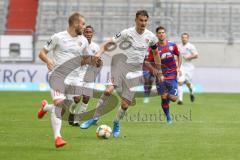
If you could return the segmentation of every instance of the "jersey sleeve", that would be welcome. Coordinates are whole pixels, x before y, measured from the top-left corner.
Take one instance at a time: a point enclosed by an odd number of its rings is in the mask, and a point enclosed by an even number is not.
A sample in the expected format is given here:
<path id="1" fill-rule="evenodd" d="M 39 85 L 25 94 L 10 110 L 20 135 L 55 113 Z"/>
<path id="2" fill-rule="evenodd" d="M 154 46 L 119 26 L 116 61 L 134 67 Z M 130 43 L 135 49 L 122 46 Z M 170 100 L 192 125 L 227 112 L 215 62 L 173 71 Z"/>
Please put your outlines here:
<path id="1" fill-rule="evenodd" d="M 122 31 L 115 35 L 112 39 L 114 43 L 115 43 L 126 40 L 127 38 L 127 36 L 128 30 L 126 29 Z"/>
<path id="2" fill-rule="evenodd" d="M 174 55 L 177 55 L 177 57 L 180 53 L 177 45 L 175 43 L 173 47 L 174 51 Z"/>
<path id="3" fill-rule="evenodd" d="M 150 62 L 153 62 L 154 61 L 153 52 L 152 54 L 152 49 L 150 48 L 149 47 L 148 52 L 149 54 L 145 57 L 145 61 L 146 60 Z"/>
<path id="4" fill-rule="evenodd" d="M 58 43 L 58 38 L 56 34 L 55 34 L 52 36 L 51 37 L 46 43 L 44 46 L 44 48 L 48 51 L 52 51 L 55 47 L 56 49 L 57 41 Z"/>
<path id="5" fill-rule="evenodd" d="M 198 56 L 198 52 L 195 46 L 193 45 L 192 44 L 190 50 L 191 54 L 197 54 Z"/>

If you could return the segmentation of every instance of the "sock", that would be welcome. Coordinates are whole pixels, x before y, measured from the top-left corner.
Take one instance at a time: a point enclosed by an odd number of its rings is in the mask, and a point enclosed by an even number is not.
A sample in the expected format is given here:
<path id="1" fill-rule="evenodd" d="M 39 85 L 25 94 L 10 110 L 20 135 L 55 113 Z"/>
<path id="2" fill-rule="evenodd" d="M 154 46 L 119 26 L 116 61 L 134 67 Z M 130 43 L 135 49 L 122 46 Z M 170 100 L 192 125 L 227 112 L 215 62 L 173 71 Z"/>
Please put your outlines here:
<path id="1" fill-rule="evenodd" d="M 193 88 L 192 84 L 191 83 L 189 90 L 191 95 L 192 93 L 193 95 Z"/>
<path id="2" fill-rule="evenodd" d="M 105 106 L 106 106 L 107 102 L 109 96 L 107 96 L 103 94 L 102 95 L 99 100 L 97 104 L 95 112 L 93 116 L 93 119 L 98 119 L 100 117 L 101 113 Z"/>
<path id="3" fill-rule="evenodd" d="M 82 102 L 80 105 L 79 112 L 80 110 L 80 113 L 86 112 L 88 106 L 89 105 Z"/>
<path id="4" fill-rule="evenodd" d="M 122 107 L 120 106 L 115 117 L 114 122 L 119 122 L 124 116 L 127 110 L 122 109 Z"/>
<path id="5" fill-rule="evenodd" d="M 145 84 L 144 87 L 144 97 L 149 97 L 151 91 L 151 87 L 150 84 Z"/>
<path id="6" fill-rule="evenodd" d="M 162 99 L 162 108 L 167 118 L 167 119 L 171 119 L 169 111 L 169 99 Z"/>
<path id="7" fill-rule="evenodd" d="M 193 85 L 191 83 L 187 83 L 187 86 L 191 95 L 193 94 Z"/>
<path id="8" fill-rule="evenodd" d="M 179 101 L 183 101 L 183 86 L 180 86 L 179 84 L 178 89 L 178 99 Z"/>
<path id="9" fill-rule="evenodd" d="M 48 104 L 42 109 L 46 112 L 51 112 L 53 110 L 54 106 L 53 104 Z"/>
<path id="10" fill-rule="evenodd" d="M 53 106 L 53 109 L 51 113 L 51 122 L 54 135 L 55 140 L 57 137 L 61 137 L 61 136 L 60 132 L 62 123 L 61 114 L 62 108 L 55 106 Z"/>
<path id="11" fill-rule="evenodd" d="M 69 110 L 72 114 L 76 114 L 77 105 L 79 105 L 73 101 L 74 102 L 70 105 Z"/>
<path id="12" fill-rule="evenodd" d="M 55 140 L 57 137 L 61 137 L 60 130 L 61 132 L 62 118 L 62 109 L 64 108 L 65 110 L 70 108 L 68 107 L 72 105 L 72 101 L 67 99 L 64 99 L 63 103 L 62 104 L 58 106 L 54 106 L 52 110 L 51 117 L 51 121 L 52 127 L 54 134 Z"/>
<path id="13" fill-rule="evenodd" d="M 79 122 L 83 117 L 85 114 L 84 113 L 86 112 L 88 105 L 89 104 L 86 104 L 82 102 L 82 104 L 81 102 L 79 107 L 77 107 L 77 111 L 75 112 L 74 119 L 74 123 L 79 123 Z"/>

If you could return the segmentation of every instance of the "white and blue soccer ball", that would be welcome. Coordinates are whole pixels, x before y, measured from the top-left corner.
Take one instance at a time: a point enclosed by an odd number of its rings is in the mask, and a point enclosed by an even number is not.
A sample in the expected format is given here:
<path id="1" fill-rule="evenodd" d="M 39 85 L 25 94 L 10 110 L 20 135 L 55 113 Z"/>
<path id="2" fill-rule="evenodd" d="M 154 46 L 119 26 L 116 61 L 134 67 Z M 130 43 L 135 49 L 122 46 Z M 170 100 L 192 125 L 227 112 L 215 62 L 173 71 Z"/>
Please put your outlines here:
<path id="1" fill-rule="evenodd" d="M 110 127 L 107 125 L 100 125 L 96 130 L 96 134 L 98 138 L 103 139 L 107 139 L 111 137 L 112 131 L 111 127 Z"/>

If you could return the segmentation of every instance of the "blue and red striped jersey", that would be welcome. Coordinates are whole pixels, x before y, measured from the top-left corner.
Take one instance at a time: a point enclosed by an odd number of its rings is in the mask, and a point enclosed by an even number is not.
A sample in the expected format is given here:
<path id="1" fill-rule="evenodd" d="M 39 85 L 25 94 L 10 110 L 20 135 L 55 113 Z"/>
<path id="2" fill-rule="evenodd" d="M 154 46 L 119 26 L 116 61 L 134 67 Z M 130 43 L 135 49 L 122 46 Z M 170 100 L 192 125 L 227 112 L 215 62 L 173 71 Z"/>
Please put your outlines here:
<path id="1" fill-rule="evenodd" d="M 175 58 L 175 54 L 177 56 L 179 56 L 179 51 L 177 45 L 175 43 L 168 41 L 167 40 L 167 44 L 164 46 L 163 46 L 158 43 L 157 45 L 157 49 L 161 59 L 161 64 L 164 78 L 167 79 L 173 79 L 177 78 L 177 67 Z M 153 49 L 149 48 L 149 54 L 146 58 L 146 60 L 152 63 L 154 63 L 154 59 L 153 55 L 152 50 Z"/>

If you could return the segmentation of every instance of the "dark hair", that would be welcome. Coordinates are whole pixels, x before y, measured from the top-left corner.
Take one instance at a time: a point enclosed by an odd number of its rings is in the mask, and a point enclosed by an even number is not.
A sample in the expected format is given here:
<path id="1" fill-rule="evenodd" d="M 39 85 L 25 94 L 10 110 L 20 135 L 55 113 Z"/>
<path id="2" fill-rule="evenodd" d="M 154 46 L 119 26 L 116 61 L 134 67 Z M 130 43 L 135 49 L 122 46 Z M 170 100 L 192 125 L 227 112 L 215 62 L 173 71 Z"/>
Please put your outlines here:
<path id="1" fill-rule="evenodd" d="M 91 28 L 94 33 L 94 29 L 91 25 L 87 25 L 84 30 L 88 28 Z"/>
<path id="2" fill-rule="evenodd" d="M 139 16 L 147 16 L 145 17 L 149 18 L 148 12 L 145 10 L 138 10 L 136 13 L 136 18 Z"/>
<path id="3" fill-rule="evenodd" d="M 79 17 L 82 17 L 83 19 L 83 15 L 79 14 L 81 13 L 76 12 L 71 15 L 70 16 L 68 20 L 69 26 L 71 26 L 74 22 L 79 20 Z"/>
<path id="4" fill-rule="evenodd" d="M 185 32 L 181 34 L 181 38 L 183 35 L 187 35 L 188 38 L 189 36 L 189 34 Z"/>
<path id="5" fill-rule="evenodd" d="M 156 29 L 156 33 L 160 30 L 164 30 L 166 33 L 166 31 L 165 27 L 161 26 L 158 26 Z"/>

